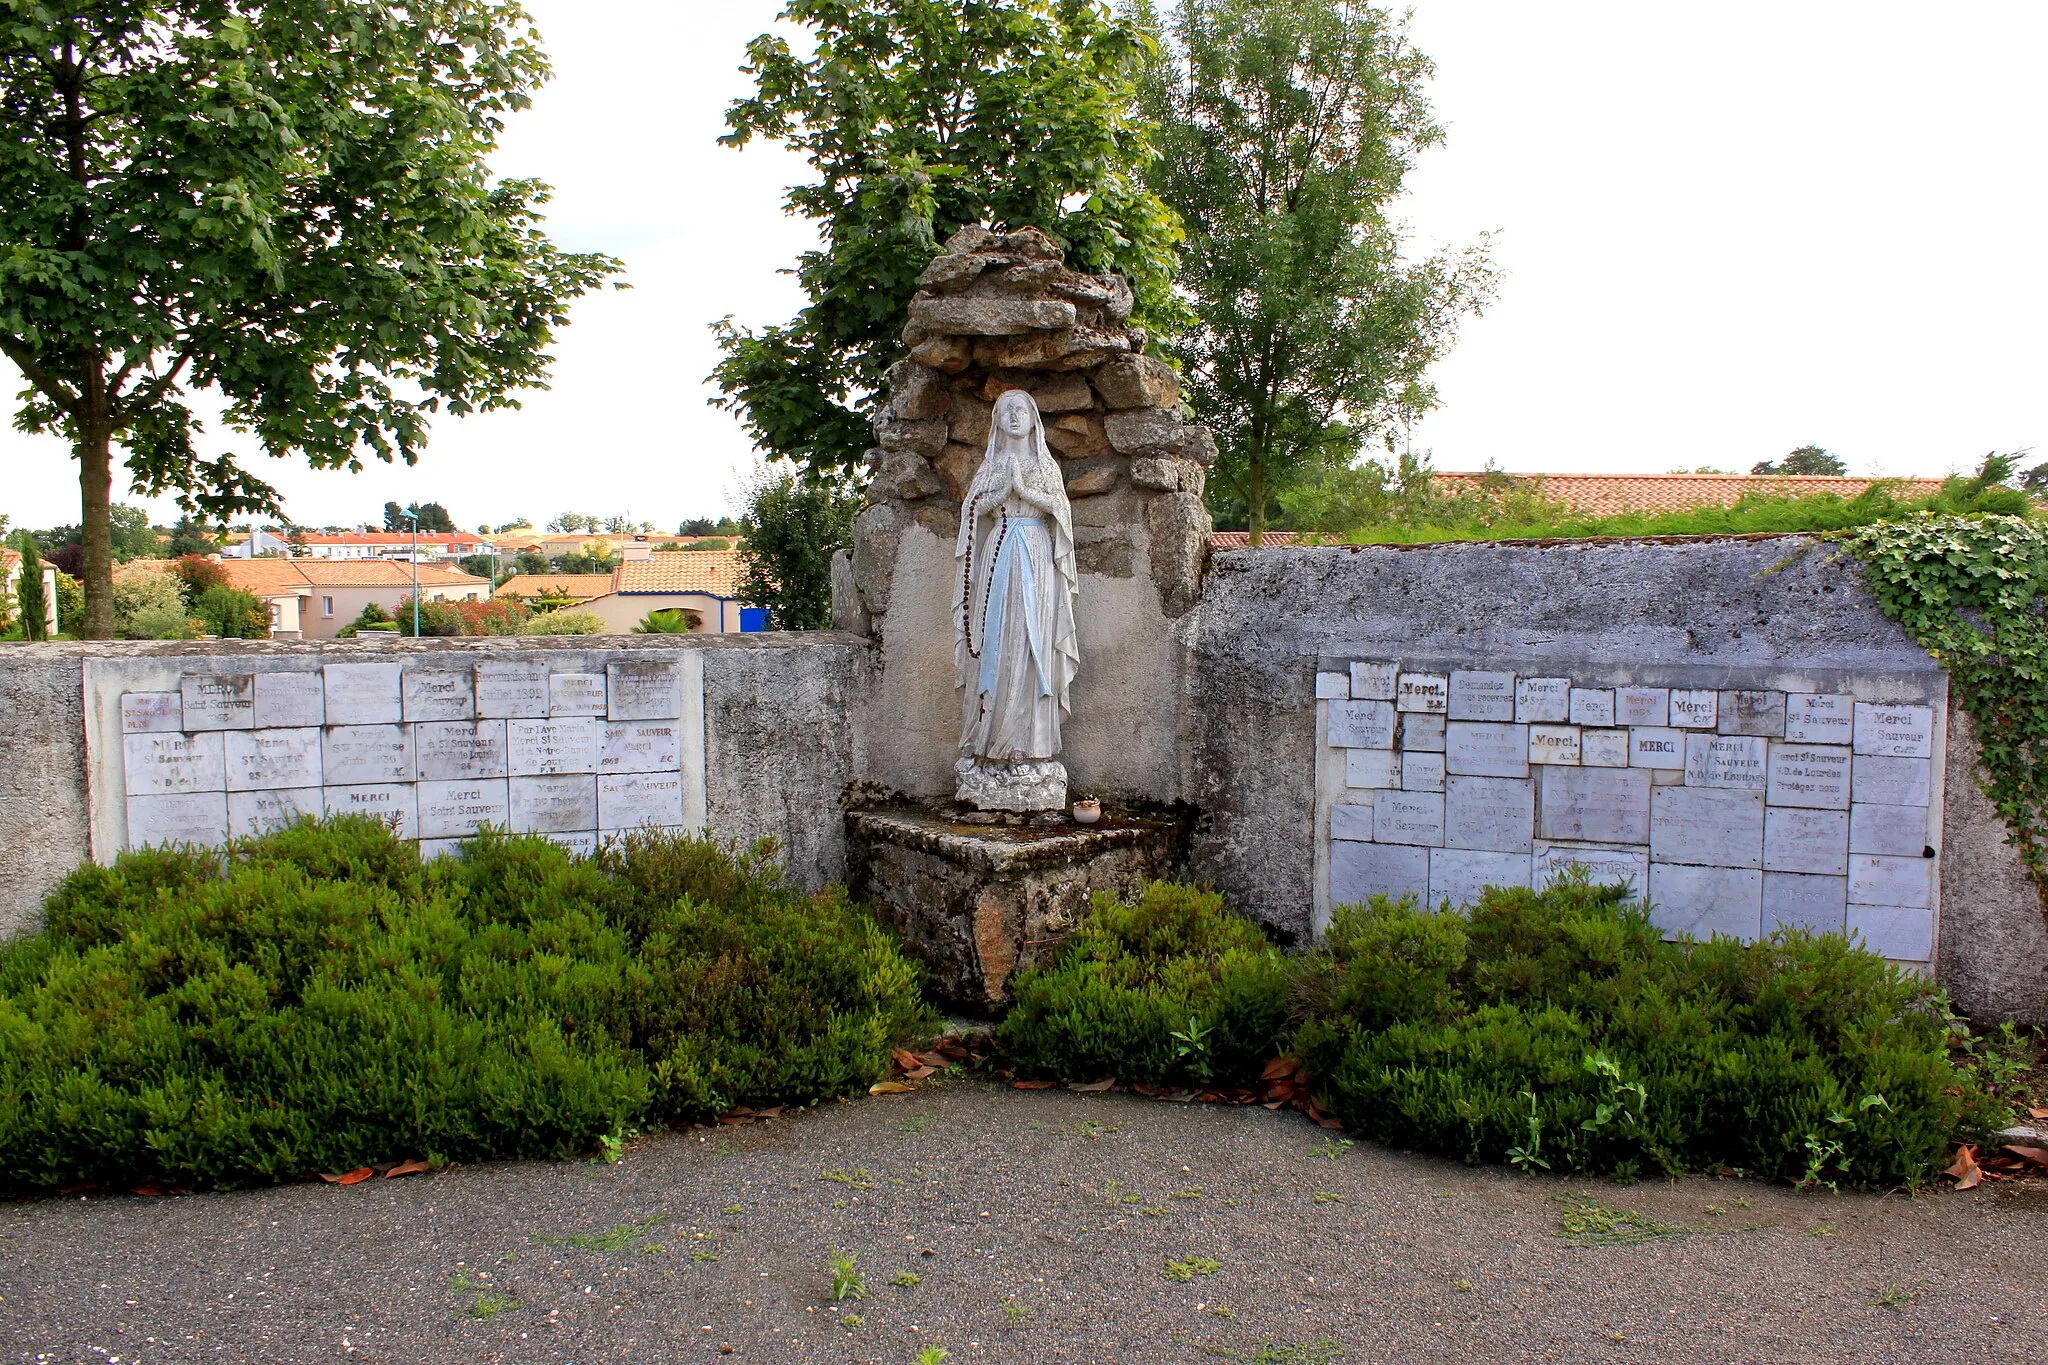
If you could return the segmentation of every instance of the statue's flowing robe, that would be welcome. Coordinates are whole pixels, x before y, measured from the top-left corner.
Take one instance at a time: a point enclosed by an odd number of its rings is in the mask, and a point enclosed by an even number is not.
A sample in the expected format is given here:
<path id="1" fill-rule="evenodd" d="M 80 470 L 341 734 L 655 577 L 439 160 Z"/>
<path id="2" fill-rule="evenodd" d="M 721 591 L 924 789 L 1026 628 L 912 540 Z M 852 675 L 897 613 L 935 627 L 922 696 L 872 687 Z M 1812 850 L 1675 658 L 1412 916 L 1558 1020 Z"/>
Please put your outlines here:
<path id="1" fill-rule="evenodd" d="M 987 453 L 963 504 L 956 549 L 954 608 L 957 683 L 963 690 L 962 755 L 1002 762 L 1056 757 L 1061 749 L 1061 725 L 1069 710 L 1069 690 L 1079 662 L 1074 609 L 1078 580 L 1070 511 L 1061 475 L 1036 421 L 1028 438 L 1006 438 L 993 421 Z M 1007 498 L 1007 467 L 1013 460 L 1023 468 L 1023 484 L 1052 504 L 1051 512 L 1034 507 L 1013 495 Z"/>

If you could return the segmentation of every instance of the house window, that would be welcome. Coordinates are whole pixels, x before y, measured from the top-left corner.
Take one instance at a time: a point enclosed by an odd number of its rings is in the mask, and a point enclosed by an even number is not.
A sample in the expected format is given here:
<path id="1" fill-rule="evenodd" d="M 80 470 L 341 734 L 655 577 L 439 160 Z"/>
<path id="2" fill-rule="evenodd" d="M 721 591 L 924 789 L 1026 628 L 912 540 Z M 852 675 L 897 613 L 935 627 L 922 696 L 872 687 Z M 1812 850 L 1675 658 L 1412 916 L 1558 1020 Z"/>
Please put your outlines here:
<path id="1" fill-rule="evenodd" d="M 324 617 L 332 617 L 334 614 L 334 600 L 332 596 L 322 596 L 322 613 Z"/>

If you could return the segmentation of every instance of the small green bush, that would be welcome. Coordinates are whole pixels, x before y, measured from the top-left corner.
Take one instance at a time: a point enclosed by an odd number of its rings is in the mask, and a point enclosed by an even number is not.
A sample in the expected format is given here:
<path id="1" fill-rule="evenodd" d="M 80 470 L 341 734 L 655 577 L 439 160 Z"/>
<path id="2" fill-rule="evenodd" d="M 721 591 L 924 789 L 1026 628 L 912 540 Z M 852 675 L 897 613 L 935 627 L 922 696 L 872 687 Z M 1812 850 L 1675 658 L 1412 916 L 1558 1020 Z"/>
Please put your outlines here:
<path id="1" fill-rule="evenodd" d="M 1049 968 L 1021 972 L 1012 982 L 1013 1005 L 1001 1025 L 1000 1038 L 1019 1069 L 1077 1079 L 1113 1074 L 1134 1082 L 1229 1086 L 1250 1085 L 1271 1056 L 1285 1021 L 1287 964 L 1254 922 L 1226 911 L 1220 894 L 1156 881 L 1131 902 L 1101 894 Z"/>
<path id="2" fill-rule="evenodd" d="M 518 633 L 525 636 L 568 635 L 600 635 L 606 633 L 605 623 L 594 612 L 578 609 L 564 609 L 542 613 L 521 624 Z"/>

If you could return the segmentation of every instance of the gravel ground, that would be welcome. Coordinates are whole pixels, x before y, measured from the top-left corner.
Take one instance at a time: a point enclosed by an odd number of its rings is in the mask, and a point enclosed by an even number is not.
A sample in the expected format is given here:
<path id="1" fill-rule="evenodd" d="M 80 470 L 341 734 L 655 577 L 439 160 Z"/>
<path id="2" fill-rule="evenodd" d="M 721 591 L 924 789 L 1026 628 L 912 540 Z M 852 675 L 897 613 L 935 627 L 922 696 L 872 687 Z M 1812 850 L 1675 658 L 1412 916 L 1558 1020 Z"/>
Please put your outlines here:
<path id="1" fill-rule="evenodd" d="M 2048 1343 L 2048 1190 L 2037 1184 L 1912 1197 L 1806 1194 L 1731 1179 L 1616 1184 L 1520 1175 L 1336 1141 L 1295 1114 L 1049 1091 L 1018 1092 L 967 1080 L 746 1127 L 660 1136 L 634 1146 L 618 1164 L 500 1164 L 342 1187 L 317 1184 L 190 1197 L 89 1197 L 0 1204 L 0 1360 L 25 1362 L 600 1361 L 912 1362 L 932 1346 L 966 1362 L 1429 1361 L 2021 1361 Z M 827 1257 L 834 1247 L 856 1251 L 866 1297 L 833 1303 Z"/>

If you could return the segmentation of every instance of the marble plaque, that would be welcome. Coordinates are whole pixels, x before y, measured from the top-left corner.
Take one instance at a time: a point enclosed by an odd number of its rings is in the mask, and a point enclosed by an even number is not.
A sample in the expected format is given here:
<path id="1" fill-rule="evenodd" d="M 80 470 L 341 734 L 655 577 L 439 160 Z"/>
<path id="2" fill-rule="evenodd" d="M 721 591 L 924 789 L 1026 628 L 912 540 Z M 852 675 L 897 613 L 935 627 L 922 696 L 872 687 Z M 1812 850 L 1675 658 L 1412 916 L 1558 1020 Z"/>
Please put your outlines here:
<path id="1" fill-rule="evenodd" d="M 1341 700 L 1350 698 L 1349 673 L 1320 671 L 1315 674 L 1315 697 L 1320 700 Z"/>
<path id="2" fill-rule="evenodd" d="M 461 857 L 467 840 L 448 837 L 447 839 L 424 839 L 418 842 L 420 856 L 423 862 L 431 862 L 442 858 Z"/>
<path id="3" fill-rule="evenodd" d="M 1446 795 L 1389 790 L 1376 793 L 1374 801 L 1374 840 L 1379 843 L 1441 846 L 1444 836 Z"/>
<path id="4" fill-rule="evenodd" d="M 1786 697 L 1787 711 L 1784 739 L 1800 743 L 1849 744 L 1852 736 L 1853 698 L 1846 696 L 1803 693 L 1791 693 Z"/>
<path id="5" fill-rule="evenodd" d="M 681 764 L 680 722 L 670 721 L 600 722 L 598 728 L 597 771 L 601 773 L 632 772 L 674 772 Z"/>
<path id="6" fill-rule="evenodd" d="M 607 664 L 608 694 L 607 718 L 613 721 L 675 719 L 681 716 L 681 667 L 675 662 L 637 661 Z"/>
<path id="7" fill-rule="evenodd" d="M 1401 754 L 1401 787 L 1410 791 L 1441 792 L 1445 791 L 1446 771 L 1444 754 L 1417 751 Z"/>
<path id="8" fill-rule="evenodd" d="M 1561 723 L 1570 719 L 1570 695 L 1572 690 L 1569 678 L 1519 678 L 1515 685 L 1515 709 L 1513 719 L 1520 723 Z"/>
<path id="9" fill-rule="evenodd" d="M 418 786 L 419 829 L 421 838 L 467 838 L 481 825 L 507 826 L 509 822 L 509 803 L 507 778 L 459 781 L 421 782 Z"/>
<path id="10" fill-rule="evenodd" d="M 1651 785 L 1647 770 L 1633 769 L 1552 767 L 1542 770 L 1538 832 L 1544 839 L 1640 845 L 1649 841 Z"/>
<path id="11" fill-rule="evenodd" d="M 1453 848 L 1433 848 L 1428 851 L 1430 884 L 1427 904 L 1435 908 L 1447 902 L 1452 908 L 1461 910 L 1479 902 L 1487 887 L 1515 888 L 1528 886 L 1530 882 L 1530 860 L 1529 855 Z"/>
<path id="12" fill-rule="evenodd" d="M 607 710 L 606 679 L 602 673 L 558 673 L 549 677 L 549 715 L 554 716 L 603 716 Z"/>
<path id="13" fill-rule="evenodd" d="M 1591 729 L 1581 731 L 1581 763 L 1587 766 L 1617 768 L 1629 766 L 1629 731 L 1618 729 Z"/>
<path id="14" fill-rule="evenodd" d="M 1442 714 L 1404 713 L 1398 716 L 1398 744 L 1404 750 L 1442 753 L 1445 749 L 1445 718 Z"/>
<path id="15" fill-rule="evenodd" d="M 1573 687 L 1570 691 L 1569 719 L 1571 723 L 1586 727 L 1611 727 L 1615 725 L 1615 695 L 1613 689 L 1589 689 Z"/>
<path id="16" fill-rule="evenodd" d="M 1931 908 L 1850 904 L 1847 919 L 1850 936 L 1874 953 L 1897 961 L 1924 962 L 1932 960 L 1934 940 L 1934 916 Z"/>
<path id="17" fill-rule="evenodd" d="M 395 662 L 328 664 L 322 670 L 326 724 L 332 726 L 397 723 L 402 720 L 401 665 Z"/>
<path id="18" fill-rule="evenodd" d="M 1686 735 L 1685 785 L 1726 788 L 1764 788 L 1767 778 L 1767 741 L 1762 737 L 1732 736 L 1694 732 Z"/>
<path id="19" fill-rule="evenodd" d="M 254 676 L 245 675 L 187 676 L 181 679 L 182 708 L 185 730 L 190 731 L 211 731 L 252 728 L 254 724 Z"/>
<path id="20" fill-rule="evenodd" d="M 390 784 L 327 786 L 324 790 L 324 803 L 327 816 L 359 815 L 377 818 L 393 828 L 395 836 L 401 840 L 418 838 L 417 787 L 408 782 L 403 784 Z"/>
<path id="21" fill-rule="evenodd" d="M 1762 792 L 1676 786 L 1656 788 L 1651 797 L 1650 843 L 1653 862 L 1753 869 L 1761 869 L 1764 831 L 1764 802 Z"/>
<path id="22" fill-rule="evenodd" d="M 1599 886 L 1621 885 L 1627 888 L 1632 897 L 1641 896 L 1647 883 L 1650 857 L 1644 848 L 1606 847 L 1536 841 L 1532 860 L 1532 885 L 1541 889 L 1562 878 L 1570 867 L 1582 868 L 1589 884 Z"/>
<path id="23" fill-rule="evenodd" d="M 141 848 L 168 844 L 221 847 L 228 837 L 227 796 L 221 791 L 158 795 L 132 795 L 127 798 L 128 848 Z"/>
<path id="24" fill-rule="evenodd" d="M 1630 728 L 1630 767 L 1681 770 L 1685 767 L 1685 732 L 1670 728 L 1648 727 Z"/>
<path id="25" fill-rule="evenodd" d="M 403 718 L 410 722 L 468 721 L 475 715 L 473 676 L 471 670 L 437 669 L 414 669 L 404 672 L 402 679 Z"/>
<path id="26" fill-rule="evenodd" d="M 1529 762 L 1534 765 L 1576 765 L 1581 762 L 1581 732 L 1578 727 L 1566 725 L 1532 725 L 1529 730 Z"/>
<path id="27" fill-rule="evenodd" d="M 1669 689 L 1634 687 L 1615 688 L 1615 724 L 1623 726 L 1665 727 L 1669 725 Z"/>
<path id="28" fill-rule="evenodd" d="M 476 715 L 480 718 L 544 718 L 551 713 L 551 685 L 547 667 L 543 664 L 495 661 L 477 663 L 474 672 Z"/>
<path id="29" fill-rule="evenodd" d="M 1930 846 L 1928 811 L 1926 806 L 1898 806 L 1856 803 L 1849 808 L 1849 851 L 1854 853 L 1914 857 L 1922 857 Z"/>
<path id="30" fill-rule="evenodd" d="M 545 835 L 548 840 L 567 851 L 573 858 L 588 858 L 594 856 L 597 851 L 600 837 L 594 830 L 562 833 L 549 833 Z"/>
<path id="31" fill-rule="evenodd" d="M 509 780 L 509 823 L 512 831 L 523 833 L 565 833 L 596 830 L 598 823 L 597 776 L 588 774 L 518 777 Z"/>
<path id="32" fill-rule="evenodd" d="M 596 767 L 598 721 L 589 717 L 563 717 L 551 719 L 519 719 L 508 721 L 509 771 L 514 776 L 594 772 Z"/>
<path id="33" fill-rule="evenodd" d="M 1850 803 L 1851 757 L 1849 749 L 1829 746 L 1816 746 L 1781 742 L 1770 746 L 1767 797 L 1769 804 L 1823 809 L 1846 810 Z"/>
<path id="34" fill-rule="evenodd" d="M 1448 718 L 1453 721 L 1489 721 L 1510 722 L 1515 720 L 1515 676 L 1512 672 L 1467 670 L 1453 670 L 1449 676 Z"/>
<path id="35" fill-rule="evenodd" d="M 1344 803 L 1333 806 L 1330 811 L 1330 837 L 1334 840 L 1372 841 L 1372 806 L 1369 801 L 1364 804 Z"/>
<path id="36" fill-rule="evenodd" d="M 1849 900 L 1859 904 L 1932 907 L 1936 859 L 1923 857 L 1897 857 L 1857 853 L 1850 856 Z"/>
<path id="37" fill-rule="evenodd" d="M 1845 811 L 1776 807 L 1766 807 L 1763 868 L 1767 871 L 1831 875 L 1838 877 L 1846 875 L 1848 868 L 1848 817 Z"/>
<path id="38" fill-rule="evenodd" d="M 255 675 L 254 725 L 257 729 L 318 727 L 325 723 L 325 703 L 321 675 L 317 672 L 260 673 Z"/>
<path id="39" fill-rule="evenodd" d="M 324 814 L 324 794 L 318 786 L 293 789 L 237 791 L 228 793 L 227 806 L 230 832 L 233 837 L 255 837 L 287 827 L 301 818 L 318 818 Z"/>
<path id="40" fill-rule="evenodd" d="M 1844 877 L 1766 871 L 1763 884 L 1763 930 L 1767 933 L 1780 928 L 1801 928 L 1817 933 L 1843 932 L 1846 918 L 1846 881 Z"/>
<path id="41" fill-rule="evenodd" d="M 1353 662 L 1349 668 L 1349 698 L 1365 700 L 1394 700 L 1400 667 L 1394 662 Z"/>
<path id="42" fill-rule="evenodd" d="M 1398 675 L 1396 703 L 1399 711 L 1444 714 L 1448 707 L 1449 678 L 1445 675 L 1405 672 Z"/>
<path id="43" fill-rule="evenodd" d="M 1374 700 L 1329 702 L 1327 713 L 1328 742 L 1332 747 L 1386 749 L 1394 747 L 1395 709 L 1391 702 Z"/>
<path id="44" fill-rule="evenodd" d="M 1755 690 L 1725 690 L 1720 693 L 1717 728 L 1724 734 L 1779 738 L 1784 736 L 1786 719 L 1786 700 L 1783 692 Z"/>
<path id="45" fill-rule="evenodd" d="M 226 790 L 223 733 L 217 730 L 199 733 L 144 733 L 123 735 L 125 791 L 128 796 L 159 795 Z"/>
<path id="46" fill-rule="evenodd" d="M 1885 805 L 1926 806 L 1931 804 L 1931 760 L 1884 756 L 1859 756 L 1854 759 L 1851 774 L 1852 799 L 1857 802 Z"/>
<path id="47" fill-rule="evenodd" d="M 1394 788 L 1401 785 L 1399 755 L 1390 750 L 1362 749 L 1345 750 L 1345 782 L 1347 787 L 1366 789 Z"/>
<path id="48" fill-rule="evenodd" d="M 1670 727 L 1674 728 L 1695 729 L 1715 729 L 1717 722 L 1718 692 L 1712 689 L 1673 689 L 1669 696 Z"/>
<path id="49" fill-rule="evenodd" d="M 506 777 L 508 770 L 507 721 L 499 720 L 424 722 L 414 729 L 418 777 L 424 781 L 457 781 Z"/>
<path id="50" fill-rule="evenodd" d="M 1448 773 L 1484 776 L 1527 777 L 1529 769 L 1529 750 L 1528 727 L 1511 723 L 1451 721 L 1446 725 L 1446 760 Z"/>
<path id="51" fill-rule="evenodd" d="M 124 693 L 121 698 L 121 725 L 124 734 L 182 732 L 182 692 Z"/>
<path id="52" fill-rule="evenodd" d="M 1332 905 L 1363 905 L 1376 895 L 1398 898 L 1411 896 L 1421 902 L 1429 895 L 1429 849 L 1421 847 L 1407 847 L 1345 841 L 1332 845 L 1330 864 L 1330 898 Z"/>
<path id="53" fill-rule="evenodd" d="M 1453 775 L 1446 778 L 1440 839 L 1431 841 L 1451 848 L 1525 854 L 1532 848 L 1535 804 L 1534 780 Z"/>
<path id="54" fill-rule="evenodd" d="M 411 732 L 403 724 L 330 726 L 323 733 L 322 771 L 324 783 L 331 786 L 365 786 L 414 781 L 415 773 Z M 330 707 L 334 695 L 329 691 Z"/>
<path id="55" fill-rule="evenodd" d="M 644 827 L 677 828 L 683 823 L 683 782 L 680 773 L 662 774 L 621 774 L 598 777 L 599 828 L 607 832 L 625 831 Z"/>
<path id="56" fill-rule="evenodd" d="M 225 738 L 226 785 L 229 791 L 267 791 L 320 786 L 322 782 L 322 730 L 316 726 L 228 732 Z"/>
<path id="57" fill-rule="evenodd" d="M 1653 862 L 1649 876 L 1650 921 L 1668 938 L 1687 937 L 1703 941 L 1717 936 L 1732 937 L 1749 944 L 1759 937 L 1762 921 L 1762 871 L 1745 868 L 1675 865 Z"/>
<path id="58" fill-rule="evenodd" d="M 1930 758 L 1933 732 L 1933 708 L 1929 706 L 1859 703 L 1854 708 L 1853 747 L 1856 754 L 1911 758 Z"/>

